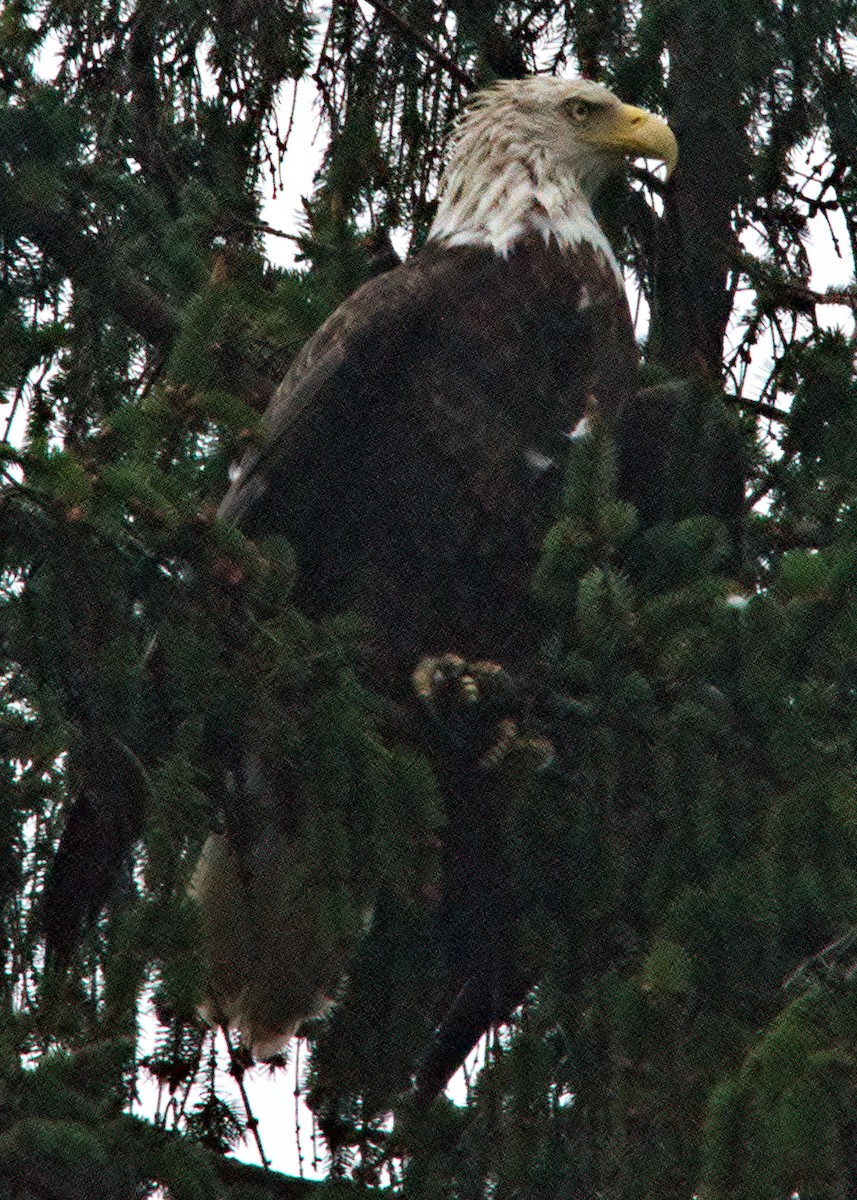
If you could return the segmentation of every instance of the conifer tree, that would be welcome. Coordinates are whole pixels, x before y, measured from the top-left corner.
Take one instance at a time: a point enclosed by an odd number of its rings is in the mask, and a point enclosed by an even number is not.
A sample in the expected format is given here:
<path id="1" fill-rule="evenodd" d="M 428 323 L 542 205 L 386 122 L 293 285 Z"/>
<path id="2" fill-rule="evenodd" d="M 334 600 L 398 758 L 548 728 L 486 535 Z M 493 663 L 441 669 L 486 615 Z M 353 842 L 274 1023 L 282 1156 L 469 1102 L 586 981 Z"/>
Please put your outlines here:
<path id="1" fill-rule="evenodd" d="M 410 1197 L 654 1200 L 857 1200 L 857 388 L 852 331 L 856 291 L 810 284 L 812 231 L 827 220 L 847 261 L 857 250 L 857 4 L 852 0 L 595 0 L 562 4 L 484 0 L 340 0 L 314 11 L 305 1 L 9 0 L 0 15 L 0 383 L 3 398 L 0 761 L 0 1196 L 18 1198 L 293 1196 L 308 1186 L 225 1159 L 249 1123 L 221 1093 L 209 1032 L 196 1015 L 202 985 L 188 881 L 204 839 L 228 804 L 221 781 L 232 738 L 251 729 L 260 753 L 280 753 L 311 812 L 303 854 L 323 903 L 322 942 L 350 947 L 354 962 L 338 1006 L 310 1029 L 309 1099 L 329 1140 L 333 1193 L 391 1186 Z M 651 319 L 641 329 L 642 391 L 626 417 L 660 464 L 636 511 L 621 499 L 631 463 L 597 420 L 569 442 L 568 484 L 532 585 L 550 618 L 542 708 L 557 757 L 544 771 L 510 754 L 497 772 L 504 814 L 496 833 L 522 913 L 514 949 L 535 984 L 510 1025 L 496 1032 L 464 1105 L 402 1101 L 426 1031 L 421 1000 L 435 984 L 431 918 L 439 803 L 426 761 L 395 735 L 359 671 L 361 628 L 347 617 L 312 623 L 289 602 L 295 567 L 287 544 L 254 544 L 214 516 L 232 462 L 258 435 L 259 416 L 294 353 L 343 297 L 427 233 L 448 125 L 476 85 L 537 70 L 584 73 L 668 117 L 680 140 L 681 167 L 669 185 L 637 168 L 600 197 L 600 216 Z M 329 148 L 299 231 L 299 266 L 280 270 L 266 256 L 260 196 L 291 163 L 290 101 L 295 87 L 316 89 Z M 55 853 L 65 821 L 84 822 L 101 865 L 64 919 L 65 970 L 45 959 L 44 882 L 76 871 Z M 154 1125 L 133 1104 L 138 1084 L 154 1077 L 168 1101 Z M 138 1043 L 142 1005 L 155 1014 L 157 1046 L 144 1055 Z M 377 916 L 364 936 L 362 912 L 372 900 Z"/>

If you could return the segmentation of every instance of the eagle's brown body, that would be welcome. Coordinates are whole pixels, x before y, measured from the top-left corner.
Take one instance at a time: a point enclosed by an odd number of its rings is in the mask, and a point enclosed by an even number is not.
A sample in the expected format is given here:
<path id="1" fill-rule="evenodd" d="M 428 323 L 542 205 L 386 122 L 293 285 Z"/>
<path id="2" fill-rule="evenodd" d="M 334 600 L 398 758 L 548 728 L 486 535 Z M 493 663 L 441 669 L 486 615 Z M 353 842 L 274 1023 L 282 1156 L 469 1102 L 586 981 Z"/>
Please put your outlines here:
<path id="1" fill-rule="evenodd" d="M 535 235 L 515 246 L 506 259 L 485 248 L 428 246 L 414 258 L 363 286 L 337 310 L 299 355 L 267 411 L 267 447 L 246 462 L 220 510 L 251 535 L 285 534 L 294 544 L 300 570 L 295 601 L 313 616 L 355 606 L 367 614 L 377 652 L 387 669 L 410 672 L 422 655 L 454 650 L 471 658 L 520 659 L 528 628 L 524 616 L 532 572 L 562 478 L 564 440 L 593 400 L 608 419 L 620 410 L 633 384 L 636 354 L 626 299 L 611 264 L 591 246 L 565 251 Z"/>
<path id="2" fill-rule="evenodd" d="M 268 409 L 265 447 L 245 461 L 220 511 L 252 536 L 283 535 L 294 545 L 299 571 L 294 602 L 313 617 L 356 607 L 368 620 L 370 664 L 376 686 L 402 697 L 422 656 L 454 651 L 470 660 L 490 658 L 526 675 L 543 635 L 529 590 L 542 539 L 558 508 L 567 436 L 593 406 L 609 421 L 621 411 L 635 382 L 636 353 L 629 312 L 614 266 L 598 249 L 584 245 L 570 251 L 533 235 L 501 257 L 488 248 L 428 246 L 410 261 L 364 285 L 337 310 L 298 356 Z M 438 1089 L 483 1031 L 521 1001 L 529 979 L 515 967 L 512 930 L 518 916 L 497 824 L 495 783 L 478 765 L 479 750 L 433 756 L 446 803 L 445 889 L 438 920 L 448 975 L 436 1021 L 451 1017 L 439 1051 L 425 1060 L 418 1082 L 429 1095 Z M 264 933 L 262 948 L 251 954 L 233 937 L 234 917 L 245 897 L 218 836 L 212 835 L 194 881 L 212 948 L 210 1013 L 228 1014 L 257 1052 L 289 1037 L 294 996 L 303 991 L 308 1014 L 325 1010 L 297 980 L 316 977 L 314 943 L 303 945 L 304 923 L 279 925 Z M 267 963 L 272 954 L 282 965 L 281 985 Z M 319 985 L 333 995 L 336 971 Z M 246 966 L 235 972 L 237 948 Z"/>
<path id="3" fill-rule="evenodd" d="M 515 671 L 530 662 L 542 634 L 529 595 L 530 578 L 562 484 L 565 438 L 593 405 L 608 422 L 615 421 L 635 388 L 635 345 L 619 269 L 591 208 L 591 196 L 606 172 L 624 156 L 646 155 L 675 163 L 676 141 L 664 123 L 589 81 L 539 78 L 502 83 L 478 96 L 457 132 L 428 243 L 412 260 L 364 285 L 338 309 L 299 354 L 269 407 L 264 445 L 244 461 L 220 511 L 251 536 L 286 535 L 300 566 L 294 601 L 311 616 L 358 608 L 367 619 L 374 681 L 401 699 L 422 656 L 455 653 L 469 660 L 492 659 Z M 321 1010 L 347 964 L 350 947 L 318 940 L 324 925 L 308 907 L 312 868 L 292 802 L 283 806 L 285 817 L 262 846 L 246 847 L 234 824 L 255 799 L 276 819 L 276 771 L 244 770 L 253 753 L 237 745 L 224 773 L 234 792 L 226 834 L 210 835 L 194 877 L 210 964 L 206 1013 L 240 1029 L 250 1047 L 270 1049 L 285 1042 L 303 1018 Z M 514 960 L 515 901 L 496 828 L 495 789 L 480 757 L 461 746 L 435 763 L 447 805 L 444 894 L 439 920 L 448 978 L 427 1021 L 438 1030 L 416 1079 L 424 1095 L 434 1095 L 490 1023 L 506 1018 L 531 981 Z M 68 902 L 86 849 L 85 806 L 73 810 L 53 876 L 51 914 Z M 104 886 L 73 911 L 93 913 L 106 898 Z M 274 885 L 287 876 L 303 910 L 292 916 L 289 890 Z M 119 861 L 131 848 L 117 836 L 110 852 Z M 53 920 L 67 940 L 77 920 Z"/>

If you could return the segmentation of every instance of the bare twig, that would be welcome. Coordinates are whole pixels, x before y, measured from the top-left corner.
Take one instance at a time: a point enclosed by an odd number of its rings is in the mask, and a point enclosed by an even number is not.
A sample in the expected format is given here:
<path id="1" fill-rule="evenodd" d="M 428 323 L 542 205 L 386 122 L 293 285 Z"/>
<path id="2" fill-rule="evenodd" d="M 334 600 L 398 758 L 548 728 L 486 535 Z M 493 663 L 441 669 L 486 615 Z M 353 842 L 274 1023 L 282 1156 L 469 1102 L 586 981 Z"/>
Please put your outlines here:
<path id="1" fill-rule="evenodd" d="M 300 1083 L 300 1048 L 301 1044 L 298 1039 L 295 1044 L 295 1079 L 294 1098 L 295 1104 L 294 1109 L 296 1146 L 298 1159 L 299 1177 L 304 1179 L 304 1157 L 301 1136 L 301 1124 L 300 1101 L 301 1096 Z"/>
<path id="2" fill-rule="evenodd" d="M 854 952 L 857 947 L 857 928 L 851 927 L 845 934 L 831 942 L 816 954 L 802 961 L 795 970 L 781 985 L 783 991 L 788 991 L 798 984 L 804 986 L 816 980 L 823 980 L 833 978 L 850 978 L 854 970 Z"/>
<path id="3" fill-rule="evenodd" d="M 629 168 L 629 173 L 632 178 L 642 183 L 656 193 L 662 196 L 665 192 L 667 184 L 666 180 L 661 178 L 649 169 L 633 164 Z"/>

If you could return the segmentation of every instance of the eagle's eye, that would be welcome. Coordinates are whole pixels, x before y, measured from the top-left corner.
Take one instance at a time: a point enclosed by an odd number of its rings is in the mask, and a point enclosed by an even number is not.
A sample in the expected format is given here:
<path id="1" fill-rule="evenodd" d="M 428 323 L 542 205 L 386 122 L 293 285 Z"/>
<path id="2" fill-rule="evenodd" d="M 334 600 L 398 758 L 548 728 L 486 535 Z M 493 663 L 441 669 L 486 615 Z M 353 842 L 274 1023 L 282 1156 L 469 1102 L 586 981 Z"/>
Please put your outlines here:
<path id="1" fill-rule="evenodd" d="M 594 110 L 595 106 L 589 102 L 579 99 L 570 99 L 565 102 L 564 106 L 566 113 L 574 123 L 579 125 L 584 123 L 590 116 Z"/>

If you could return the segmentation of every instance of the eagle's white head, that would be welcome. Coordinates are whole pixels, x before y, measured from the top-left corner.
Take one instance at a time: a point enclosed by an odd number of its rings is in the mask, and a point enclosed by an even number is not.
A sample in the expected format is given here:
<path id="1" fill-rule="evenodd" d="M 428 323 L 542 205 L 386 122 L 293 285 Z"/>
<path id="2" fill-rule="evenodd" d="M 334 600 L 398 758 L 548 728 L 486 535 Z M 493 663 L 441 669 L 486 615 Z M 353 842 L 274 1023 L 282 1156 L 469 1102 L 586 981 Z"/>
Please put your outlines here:
<path id="1" fill-rule="evenodd" d="M 477 94 L 457 126 L 441 186 L 438 207 L 429 238 L 450 245 L 487 245 L 505 256 L 517 240 L 534 231 L 566 248 L 586 241 L 601 250 L 615 266 L 612 252 L 591 211 L 591 199 L 606 174 L 623 158 L 650 157 L 666 163 L 669 172 L 677 160 L 677 140 L 665 122 L 644 110 L 623 103 L 605 87 L 584 79 L 564 80 L 547 76 L 501 82 Z"/>

